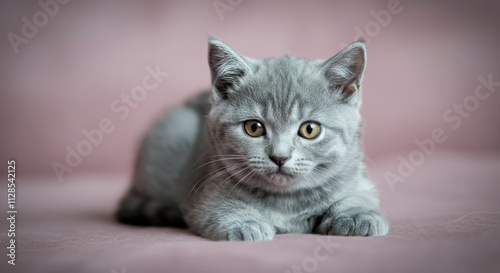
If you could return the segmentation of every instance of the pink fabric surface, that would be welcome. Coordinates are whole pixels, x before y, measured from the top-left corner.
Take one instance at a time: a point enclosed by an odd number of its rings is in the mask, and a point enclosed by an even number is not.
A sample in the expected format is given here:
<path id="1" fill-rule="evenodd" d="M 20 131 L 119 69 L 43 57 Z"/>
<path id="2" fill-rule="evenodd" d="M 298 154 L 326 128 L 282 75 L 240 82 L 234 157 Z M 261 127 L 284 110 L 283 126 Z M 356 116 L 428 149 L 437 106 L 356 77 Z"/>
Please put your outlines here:
<path id="1" fill-rule="evenodd" d="M 477 156 L 462 154 L 437 153 L 416 171 L 412 177 L 392 191 L 383 178 L 383 173 L 393 165 L 388 160 L 369 163 L 370 173 L 375 179 L 380 190 L 383 208 L 392 226 L 390 234 L 385 237 L 343 237 L 293 234 L 279 235 L 272 241 L 255 243 L 233 242 L 212 242 L 180 229 L 155 227 L 138 228 L 117 223 L 111 217 L 117 201 L 125 189 L 128 177 L 98 175 L 76 176 L 66 183 L 59 183 L 53 177 L 33 176 L 19 177 L 18 188 L 19 195 L 18 206 L 18 258 L 16 267 L 7 266 L 6 262 L 0 263 L 1 272 L 111 272 L 115 268 L 119 273 L 123 267 L 127 272 L 329 272 L 498 272 L 500 267 L 500 203 L 497 196 L 500 191 L 500 154 Z M 1 220 L 1 231 L 6 230 L 5 222 Z M 302 271 L 293 271 L 294 266 L 300 266 Z M 2 241 L 6 240 L 6 234 L 2 232 Z M 331 248 L 322 248 L 330 244 Z"/>

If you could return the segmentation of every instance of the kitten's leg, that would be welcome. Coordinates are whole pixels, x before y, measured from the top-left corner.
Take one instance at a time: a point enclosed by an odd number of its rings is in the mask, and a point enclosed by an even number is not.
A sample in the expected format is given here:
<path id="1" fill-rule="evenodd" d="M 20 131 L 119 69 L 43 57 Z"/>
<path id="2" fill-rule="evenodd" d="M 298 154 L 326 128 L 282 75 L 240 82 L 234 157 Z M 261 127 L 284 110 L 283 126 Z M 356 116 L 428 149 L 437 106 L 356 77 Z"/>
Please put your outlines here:
<path id="1" fill-rule="evenodd" d="M 315 233 L 329 235 L 354 236 L 379 236 L 386 235 L 389 230 L 389 226 L 385 218 L 378 207 L 376 199 L 372 191 L 359 191 L 344 195 L 344 197 L 337 201 L 328 208 L 315 229 Z"/>
<path id="2" fill-rule="evenodd" d="M 157 225 L 161 226 L 163 225 L 179 227 L 186 227 L 184 220 L 178 207 L 171 204 L 169 205 L 158 202 L 146 196 L 140 195 L 131 191 L 122 200 L 116 215 L 119 221 L 129 224 L 142 226 L 153 225 Z"/>
<path id="3" fill-rule="evenodd" d="M 254 208 L 242 202 L 219 199 L 215 198 L 202 202 L 194 208 L 190 209 L 186 216 L 186 220 L 190 228 L 196 233 L 206 238 L 214 240 L 245 241 L 261 241 L 272 240 L 276 232 L 275 228 L 266 220 L 261 213 Z"/>

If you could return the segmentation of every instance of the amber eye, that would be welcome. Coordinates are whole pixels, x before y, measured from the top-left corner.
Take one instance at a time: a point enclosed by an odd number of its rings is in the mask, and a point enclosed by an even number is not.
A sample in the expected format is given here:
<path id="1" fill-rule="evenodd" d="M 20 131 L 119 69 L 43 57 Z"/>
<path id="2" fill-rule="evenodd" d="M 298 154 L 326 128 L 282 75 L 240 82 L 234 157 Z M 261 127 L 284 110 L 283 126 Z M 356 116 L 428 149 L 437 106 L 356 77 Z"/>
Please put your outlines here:
<path id="1" fill-rule="evenodd" d="M 312 121 L 308 121 L 301 124 L 298 133 L 301 137 L 308 139 L 312 139 L 319 135 L 320 131 L 321 131 L 321 127 L 319 123 Z"/>
<path id="2" fill-rule="evenodd" d="M 265 134 L 265 129 L 264 127 L 259 121 L 255 120 L 249 120 L 244 122 L 244 128 L 246 133 L 250 136 L 255 137 L 259 137 Z"/>

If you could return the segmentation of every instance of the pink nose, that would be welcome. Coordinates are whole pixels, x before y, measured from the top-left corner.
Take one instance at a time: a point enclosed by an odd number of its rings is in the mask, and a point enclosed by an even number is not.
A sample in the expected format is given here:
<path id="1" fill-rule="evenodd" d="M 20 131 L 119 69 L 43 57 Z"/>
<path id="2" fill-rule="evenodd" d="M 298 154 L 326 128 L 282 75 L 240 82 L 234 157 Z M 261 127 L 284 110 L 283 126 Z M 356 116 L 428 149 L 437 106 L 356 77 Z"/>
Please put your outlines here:
<path id="1" fill-rule="evenodd" d="M 269 156 L 269 157 L 277 166 L 282 167 L 289 158 L 290 157 L 281 157 L 273 156 Z"/>

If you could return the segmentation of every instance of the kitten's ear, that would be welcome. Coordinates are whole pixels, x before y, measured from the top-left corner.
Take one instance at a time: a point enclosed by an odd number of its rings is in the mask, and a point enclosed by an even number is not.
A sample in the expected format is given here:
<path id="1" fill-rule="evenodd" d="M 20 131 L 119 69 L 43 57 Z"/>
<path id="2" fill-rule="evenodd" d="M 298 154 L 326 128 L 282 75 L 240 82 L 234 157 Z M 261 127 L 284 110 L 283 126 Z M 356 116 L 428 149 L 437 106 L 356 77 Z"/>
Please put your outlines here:
<path id="1" fill-rule="evenodd" d="M 252 71 L 246 58 L 230 48 L 230 47 L 220 40 L 214 37 L 210 37 L 208 41 L 208 58 L 212 81 L 212 90 L 214 101 L 218 102 L 222 100 L 228 99 L 235 90 L 245 76 L 249 75 Z"/>
<path id="2" fill-rule="evenodd" d="M 366 63 L 366 48 L 364 40 L 359 40 L 352 43 L 345 48 L 333 57 L 323 62 L 323 66 L 322 70 L 329 83 L 330 90 L 341 93 L 345 101 L 360 89 L 362 79 Z"/>

